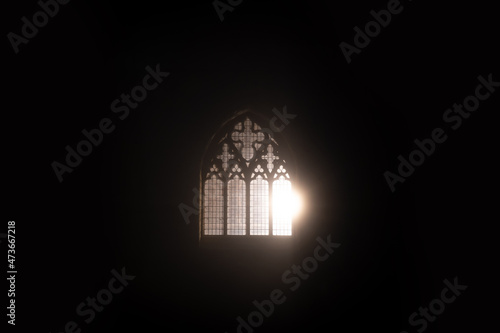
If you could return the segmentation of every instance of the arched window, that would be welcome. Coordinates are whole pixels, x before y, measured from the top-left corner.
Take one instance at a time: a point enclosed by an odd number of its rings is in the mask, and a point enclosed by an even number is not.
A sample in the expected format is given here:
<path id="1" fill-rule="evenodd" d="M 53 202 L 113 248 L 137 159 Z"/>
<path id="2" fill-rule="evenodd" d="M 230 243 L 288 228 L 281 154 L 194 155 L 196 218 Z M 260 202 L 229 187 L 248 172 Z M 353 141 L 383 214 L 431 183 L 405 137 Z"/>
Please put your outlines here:
<path id="1" fill-rule="evenodd" d="M 290 153 L 283 141 L 281 134 L 273 132 L 270 128 L 275 128 L 259 116 L 247 110 L 238 114 L 223 125 L 209 143 L 201 167 L 201 192 L 200 237 L 259 236 L 292 236 L 293 231 L 292 216 L 292 182 L 290 168 Z"/>

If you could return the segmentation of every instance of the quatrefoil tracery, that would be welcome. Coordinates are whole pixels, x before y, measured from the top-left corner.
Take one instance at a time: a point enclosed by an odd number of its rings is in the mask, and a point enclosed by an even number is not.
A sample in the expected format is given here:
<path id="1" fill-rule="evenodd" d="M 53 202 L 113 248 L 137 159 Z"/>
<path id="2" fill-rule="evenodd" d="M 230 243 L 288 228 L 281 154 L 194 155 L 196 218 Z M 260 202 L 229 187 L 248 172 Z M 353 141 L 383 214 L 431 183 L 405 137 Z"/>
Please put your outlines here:
<path id="1" fill-rule="evenodd" d="M 242 156 L 246 161 L 250 161 L 255 155 L 256 150 L 260 149 L 262 142 L 265 138 L 264 132 L 261 131 L 261 127 L 255 123 L 254 123 L 247 117 L 243 124 L 243 130 L 240 122 L 235 126 L 234 130 L 231 135 L 231 138 L 234 142 L 235 147 L 239 150 Z"/>
<path id="2" fill-rule="evenodd" d="M 244 178 L 246 173 L 252 179 L 258 174 L 262 174 L 266 179 L 268 175 L 275 178 L 280 174 L 289 177 L 284 166 L 285 161 L 280 158 L 277 153 L 278 143 L 273 139 L 270 144 L 265 140 L 267 136 L 259 125 L 246 117 L 244 121 L 239 122 L 219 141 L 220 147 L 219 153 L 216 157 L 220 164 L 216 163 L 216 159 L 210 170 L 211 173 L 218 173 L 223 179 L 225 175 L 231 177 L 237 174 Z"/>

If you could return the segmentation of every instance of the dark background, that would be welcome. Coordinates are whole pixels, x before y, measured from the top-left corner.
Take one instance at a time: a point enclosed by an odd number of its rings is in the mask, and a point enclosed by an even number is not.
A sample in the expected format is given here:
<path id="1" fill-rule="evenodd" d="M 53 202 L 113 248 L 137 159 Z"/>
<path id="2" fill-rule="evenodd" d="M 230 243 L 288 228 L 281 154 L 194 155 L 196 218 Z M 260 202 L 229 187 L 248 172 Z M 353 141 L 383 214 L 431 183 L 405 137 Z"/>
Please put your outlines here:
<path id="1" fill-rule="evenodd" d="M 414 149 L 413 140 L 427 138 L 435 127 L 443 127 L 442 113 L 474 92 L 478 74 L 500 80 L 498 68 L 498 18 L 492 4 L 442 3 L 427 1 L 402 2 L 404 10 L 348 65 L 339 48 L 341 40 L 353 44 L 354 26 L 363 27 L 371 18 L 368 12 L 385 8 L 388 1 L 293 1 L 244 1 L 220 21 L 210 1 L 185 2 L 131 1 L 73 1 L 62 8 L 17 55 L 4 37 L 3 169 L 4 231 L 8 220 L 16 220 L 17 308 L 16 327 L 9 330 L 62 332 L 67 321 L 77 321 L 84 332 L 161 331 L 236 332 L 236 316 L 246 317 L 254 308 L 251 301 L 267 299 L 274 288 L 285 290 L 287 299 L 256 332 L 297 332 L 327 330 L 340 332 L 415 331 L 408 323 L 408 316 L 440 295 L 444 279 L 454 279 L 470 287 L 427 328 L 427 332 L 484 331 L 494 329 L 498 306 L 496 290 L 497 171 L 498 91 L 455 131 L 447 127 L 448 140 L 392 194 L 383 177 L 385 170 L 396 171 L 399 153 L 406 157 Z M 186 224 L 177 206 L 182 203 L 192 206 L 193 188 L 198 186 L 199 165 L 206 143 L 219 126 L 235 112 L 248 107 L 272 118 L 272 109 L 286 106 L 289 113 L 298 115 L 283 132 L 295 151 L 305 205 L 294 249 L 270 254 L 259 247 L 252 253 L 231 249 L 199 249 L 197 216 Z M 108 116 L 117 128 L 59 184 L 50 164 L 54 161 L 64 162 L 66 144 L 74 147 L 83 138 L 81 130 L 94 128 Z M 342 246 L 292 293 L 280 279 L 283 272 L 313 253 L 317 238 L 329 235 Z M 74 312 L 78 304 L 107 286 L 112 269 L 122 269 L 137 277 L 88 325 Z M 109 109 L 112 101 L 142 82 L 146 66 L 158 65 L 171 75 L 122 121 Z M 10 31 L 20 34 L 22 15 L 30 18 L 39 8 L 35 1 L 6 2 L 2 11 L 5 37 Z"/>

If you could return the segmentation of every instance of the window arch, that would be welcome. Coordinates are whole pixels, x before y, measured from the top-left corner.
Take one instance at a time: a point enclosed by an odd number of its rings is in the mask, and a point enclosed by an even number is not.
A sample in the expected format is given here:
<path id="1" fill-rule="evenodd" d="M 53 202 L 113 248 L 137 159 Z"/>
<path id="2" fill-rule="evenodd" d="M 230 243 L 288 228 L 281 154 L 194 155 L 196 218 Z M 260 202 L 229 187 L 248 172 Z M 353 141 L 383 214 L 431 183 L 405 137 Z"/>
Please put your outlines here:
<path id="1" fill-rule="evenodd" d="M 264 126 L 270 124 L 254 112 L 244 111 L 237 114 L 222 126 L 209 143 L 201 165 L 201 192 L 200 237 L 239 236 L 292 236 L 293 228 L 291 210 L 289 206 L 292 202 L 292 174 L 290 170 L 290 152 L 281 135 Z"/>

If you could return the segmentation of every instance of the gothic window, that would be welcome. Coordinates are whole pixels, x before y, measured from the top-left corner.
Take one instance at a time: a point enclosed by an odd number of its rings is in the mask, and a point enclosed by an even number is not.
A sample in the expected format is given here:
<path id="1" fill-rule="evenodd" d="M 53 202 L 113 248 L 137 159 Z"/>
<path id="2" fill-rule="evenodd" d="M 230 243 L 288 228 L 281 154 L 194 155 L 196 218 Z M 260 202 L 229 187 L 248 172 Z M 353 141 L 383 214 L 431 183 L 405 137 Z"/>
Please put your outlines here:
<path id="1" fill-rule="evenodd" d="M 263 123 L 255 114 L 244 112 L 231 119 L 212 140 L 209 144 L 206 154 L 202 162 L 201 177 L 202 193 L 201 197 L 200 232 L 201 236 L 292 236 L 292 217 L 291 213 L 292 195 L 292 181 L 285 157 L 289 157 L 289 153 L 270 129 L 262 127 Z"/>

